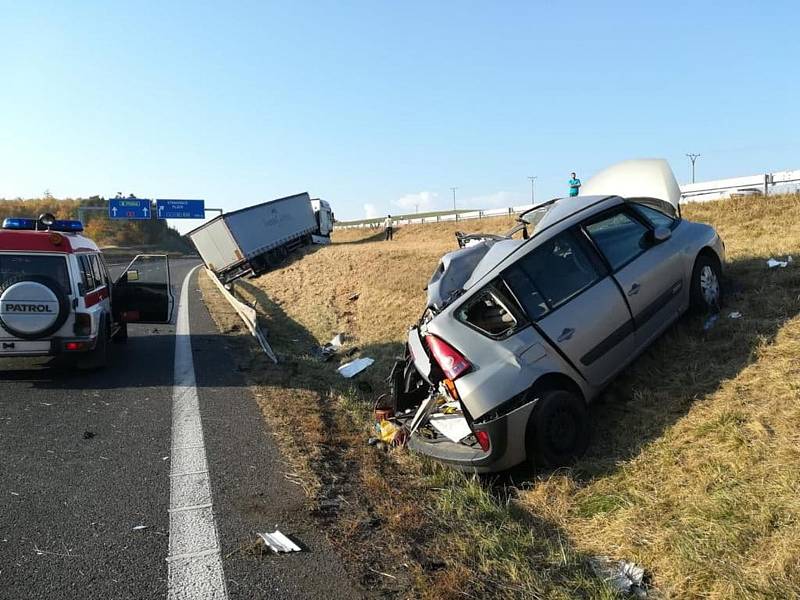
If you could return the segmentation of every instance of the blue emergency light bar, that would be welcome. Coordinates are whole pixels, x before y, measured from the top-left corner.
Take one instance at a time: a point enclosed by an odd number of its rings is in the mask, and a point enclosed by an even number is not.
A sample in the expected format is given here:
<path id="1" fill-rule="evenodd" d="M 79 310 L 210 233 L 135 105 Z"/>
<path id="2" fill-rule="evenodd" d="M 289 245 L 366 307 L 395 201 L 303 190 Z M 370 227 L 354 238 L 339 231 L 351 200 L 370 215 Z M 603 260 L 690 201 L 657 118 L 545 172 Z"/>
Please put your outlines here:
<path id="1" fill-rule="evenodd" d="M 8 230 L 32 230 L 70 232 L 79 232 L 83 231 L 83 226 L 81 222 L 76 220 L 55 220 L 48 226 L 35 219 L 27 218 L 5 218 L 1 228 Z"/>

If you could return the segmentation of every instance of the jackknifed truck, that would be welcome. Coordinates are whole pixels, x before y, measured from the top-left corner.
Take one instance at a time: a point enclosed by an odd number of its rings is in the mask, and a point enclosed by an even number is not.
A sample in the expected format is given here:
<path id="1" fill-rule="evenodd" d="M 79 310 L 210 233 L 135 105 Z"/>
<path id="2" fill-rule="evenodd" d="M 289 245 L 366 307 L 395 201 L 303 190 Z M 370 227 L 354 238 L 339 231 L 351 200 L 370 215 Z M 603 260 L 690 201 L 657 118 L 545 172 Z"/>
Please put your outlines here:
<path id="1" fill-rule="evenodd" d="M 291 252 L 302 246 L 314 243 L 329 243 L 334 219 L 329 203 L 320 199 L 311 199 L 307 192 L 270 201 L 220 215 L 188 233 L 189 237 L 208 268 L 225 284 L 243 276 L 256 276 L 276 266 Z"/>

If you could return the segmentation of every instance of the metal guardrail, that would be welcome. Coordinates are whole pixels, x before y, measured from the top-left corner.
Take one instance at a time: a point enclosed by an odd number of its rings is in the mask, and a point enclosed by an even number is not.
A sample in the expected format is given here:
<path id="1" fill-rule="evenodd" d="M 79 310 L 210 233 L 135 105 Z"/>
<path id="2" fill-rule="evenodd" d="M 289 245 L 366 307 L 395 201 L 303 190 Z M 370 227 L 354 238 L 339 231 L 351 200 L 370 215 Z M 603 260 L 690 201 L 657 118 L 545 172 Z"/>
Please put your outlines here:
<path id="1" fill-rule="evenodd" d="M 716 180 L 680 185 L 682 201 L 706 201 L 724 198 L 735 192 L 757 192 L 767 196 L 775 186 L 800 182 L 800 170 L 789 170 L 742 177 Z M 534 207 L 534 204 L 513 207 L 454 213 L 443 213 L 433 216 L 392 220 L 396 226 L 402 225 L 444 222 L 477 219 L 517 214 Z M 375 221 L 362 223 L 335 223 L 335 229 L 367 228 L 381 229 L 383 225 L 383 217 Z"/>
<path id="2" fill-rule="evenodd" d="M 233 296 L 217 278 L 215 274 L 206 268 L 206 273 L 211 280 L 215 283 L 225 299 L 229 302 L 245 324 L 253 337 L 255 337 L 261 347 L 267 356 L 276 364 L 278 363 L 277 358 L 263 333 L 258 325 L 256 309 L 242 302 Z"/>
<path id="3" fill-rule="evenodd" d="M 442 222 L 453 222 L 511 215 L 518 214 L 536 206 L 532 204 L 526 204 L 526 205 L 504 208 L 452 213 L 445 213 L 432 216 L 415 218 L 397 219 L 392 218 L 395 226 L 415 224 L 426 224 Z M 351 224 L 345 223 L 337 223 L 334 225 L 335 229 L 368 228 L 374 228 L 378 229 L 383 227 L 383 218 L 372 222 Z"/>

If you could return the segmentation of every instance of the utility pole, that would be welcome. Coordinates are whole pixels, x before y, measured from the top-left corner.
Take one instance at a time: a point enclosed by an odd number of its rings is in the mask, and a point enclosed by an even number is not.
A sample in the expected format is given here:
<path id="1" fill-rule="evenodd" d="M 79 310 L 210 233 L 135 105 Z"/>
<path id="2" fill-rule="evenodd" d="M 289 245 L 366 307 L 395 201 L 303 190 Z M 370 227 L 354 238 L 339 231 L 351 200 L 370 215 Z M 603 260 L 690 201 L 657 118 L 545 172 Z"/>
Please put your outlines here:
<path id="1" fill-rule="evenodd" d="M 531 205 L 535 204 L 535 194 L 534 187 L 537 176 L 528 176 L 528 178 L 531 182 Z"/>
<path id="2" fill-rule="evenodd" d="M 686 156 L 690 159 L 691 163 L 692 175 L 692 183 L 695 183 L 695 163 L 697 159 L 702 155 L 698 153 L 696 154 L 691 153 L 687 153 Z"/>
<path id="3" fill-rule="evenodd" d="M 459 188 L 455 187 L 451 187 L 450 189 L 452 190 L 453 198 L 453 209 L 455 212 L 456 208 L 456 190 Z"/>

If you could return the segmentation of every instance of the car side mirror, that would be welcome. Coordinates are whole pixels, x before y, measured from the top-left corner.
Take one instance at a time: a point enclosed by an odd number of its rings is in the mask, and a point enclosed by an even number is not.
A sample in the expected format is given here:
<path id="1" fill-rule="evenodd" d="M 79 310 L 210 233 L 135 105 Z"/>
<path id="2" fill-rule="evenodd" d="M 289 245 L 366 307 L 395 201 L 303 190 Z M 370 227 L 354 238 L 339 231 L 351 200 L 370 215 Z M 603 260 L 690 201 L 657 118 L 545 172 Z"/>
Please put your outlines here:
<path id="1" fill-rule="evenodd" d="M 666 241 L 671 238 L 672 231 L 667 227 L 663 226 L 657 226 L 653 232 L 653 239 L 656 244 L 661 243 Z"/>
<path id="2" fill-rule="evenodd" d="M 139 280 L 139 274 L 137 270 L 130 270 L 126 272 L 126 278 L 128 282 L 137 281 Z"/>

